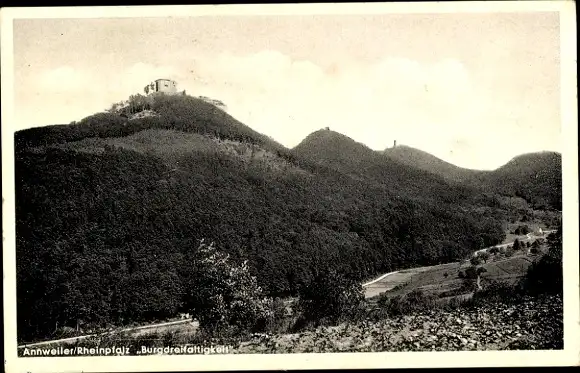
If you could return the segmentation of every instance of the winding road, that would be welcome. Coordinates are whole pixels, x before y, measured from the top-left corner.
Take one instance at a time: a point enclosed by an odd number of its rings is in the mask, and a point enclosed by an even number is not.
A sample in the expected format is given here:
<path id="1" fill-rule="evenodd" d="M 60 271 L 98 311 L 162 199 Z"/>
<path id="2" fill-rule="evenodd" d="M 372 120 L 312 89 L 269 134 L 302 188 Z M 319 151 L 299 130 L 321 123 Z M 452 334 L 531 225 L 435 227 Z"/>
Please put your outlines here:
<path id="1" fill-rule="evenodd" d="M 149 325 L 142 326 L 110 331 L 79 336 L 61 339 L 38 342 L 19 345 L 18 348 L 26 348 L 37 347 L 57 343 L 69 342 L 73 342 L 92 337 L 104 336 L 110 334 L 133 331 L 156 328 L 180 324 L 191 323 L 192 321 L 190 318 L 185 320 L 180 320 Z"/>
<path id="2" fill-rule="evenodd" d="M 382 275 L 375 279 L 370 281 L 363 284 L 362 285 L 363 288 L 367 288 L 389 276 L 394 275 L 402 271 L 394 271 Z M 535 235 L 531 233 L 526 234 L 525 237 L 517 238 L 520 240 L 530 240 L 536 238 L 543 238 L 549 234 L 556 231 L 554 230 L 546 230 L 548 231 L 543 231 L 542 235 Z M 472 255 L 476 255 L 482 252 L 485 252 L 490 249 L 494 247 L 502 248 L 513 244 L 515 240 L 504 244 L 494 245 L 486 248 L 475 251 Z M 426 267 L 420 267 L 404 270 L 407 271 L 416 271 L 433 267 L 436 266 L 428 266 Z M 390 290 L 389 288 L 384 291 Z"/>

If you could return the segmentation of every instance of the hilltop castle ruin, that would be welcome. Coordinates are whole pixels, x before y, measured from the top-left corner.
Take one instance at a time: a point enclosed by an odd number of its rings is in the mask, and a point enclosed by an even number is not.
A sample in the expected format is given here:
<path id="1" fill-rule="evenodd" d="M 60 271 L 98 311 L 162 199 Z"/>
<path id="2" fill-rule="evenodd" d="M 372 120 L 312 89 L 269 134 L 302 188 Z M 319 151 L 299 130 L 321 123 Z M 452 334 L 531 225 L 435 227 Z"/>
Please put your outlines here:
<path id="1" fill-rule="evenodd" d="M 161 78 L 156 80 L 145 86 L 143 90 L 145 94 L 150 100 L 152 95 L 162 93 L 160 94 L 175 95 L 184 95 L 186 94 L 185 90 L 178 92 L 177 89 L 177 82 L 170 79 Z M 204 101 L 209 103 L 223 111 L 227 111 L 227 107 L 222 101 L 214 99 L 204 96 L 200 96 L 196 97 Z M 126 107 L 128 104 L 116 104 L 121 108 Z"/>
<path id="2" fill-rule="evenodd" d="M 144 91 L 147 96 L 154 93 L 177 94 L 177 84 L 174 80 L 168 79 L 158 79 L 144 87 Z"/>

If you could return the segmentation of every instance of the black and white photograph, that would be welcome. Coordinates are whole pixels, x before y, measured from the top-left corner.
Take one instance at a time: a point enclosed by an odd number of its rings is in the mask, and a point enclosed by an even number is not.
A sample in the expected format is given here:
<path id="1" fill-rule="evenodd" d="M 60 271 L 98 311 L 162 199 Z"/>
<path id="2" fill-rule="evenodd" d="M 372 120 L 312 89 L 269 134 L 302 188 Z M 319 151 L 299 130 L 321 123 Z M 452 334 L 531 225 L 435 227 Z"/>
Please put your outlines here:
<path id="1" fill-rule="evenodd" d="M 2 8 L 2 139 L 5 371 L 112 371 L 163 369 L 291 369 L 335 367 L 452 366 L 578 365 L 578 199 L 575 7 L 572 1 L 467 2 L 35 8 Z"/>

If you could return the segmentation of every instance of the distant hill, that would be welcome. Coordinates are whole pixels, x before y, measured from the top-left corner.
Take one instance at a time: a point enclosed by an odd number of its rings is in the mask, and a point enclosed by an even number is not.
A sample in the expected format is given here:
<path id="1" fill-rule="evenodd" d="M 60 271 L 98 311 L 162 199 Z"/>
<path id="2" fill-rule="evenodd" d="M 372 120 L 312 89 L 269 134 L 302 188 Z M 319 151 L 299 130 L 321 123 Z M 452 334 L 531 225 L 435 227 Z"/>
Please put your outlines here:
<path id="1" fill-rule="evenodd" d="M 415 167 L 425 171 L 433 173 L 446 179 L 447 180 L 455 182 L 461 182 L 466 180 L 472 176 L 476 175 L 481 171 L 462 168 L 440 159 L 424 151 L 404 145 L 400 145 L 395 147 L 385 149 L 384 154 L 390 159 L 398 161 L 407 165 Z"/>
<path id="2" fill-rule="evenodd" d="M 482 183 L 488 188 L 500 193 L 510 195 L 515 195 L 523 198 L 529 203 L 537 208 L 543 208 L 550 207 L 558 210 L 562 210 L 562 162 L 560 152 L 542 152 L 525 154 L 514 158 L 503 166 L 493 171 L 483 173 L 470 180 L 472 183 L 476 181 Z"/>
<path id="3" fill-rule="evenodd" d="M 444 161 L 426 152 L 407 146 L 399 146 L 384 150 L 384 155 L 390 160 L 395 160 L 442 177 L 446 180 L 486 191 L 505 195 L 521 197 L 537 208 L 544 208 L 549 207 L 554 209 L 561 210 L 562 173 L 561 166 L 561 154 L 556 152 L 545 152 L 531 153 L 518 156 L 496 170 L 486 171 L 467 169 L 459 167 Z"/>
<path id="4" fill-rule="evenodd" d="M 423 199 L 432 198 L 438 202 L 445 201 L 459 204 L 464 202 L 475 193 L 469 188 L 447 180 L 442 176 L 424 170 L 412 163 L 393 158 L 386 159 L 383 155 L 344 135 L 330 130 L 319 130 L 309 135 L 292 150 L 293 154 L 299 157 L 355 177 L 373 181 L 381 184 L 399 195 L 405 195 L 411 198 L 419 195 Z"/>

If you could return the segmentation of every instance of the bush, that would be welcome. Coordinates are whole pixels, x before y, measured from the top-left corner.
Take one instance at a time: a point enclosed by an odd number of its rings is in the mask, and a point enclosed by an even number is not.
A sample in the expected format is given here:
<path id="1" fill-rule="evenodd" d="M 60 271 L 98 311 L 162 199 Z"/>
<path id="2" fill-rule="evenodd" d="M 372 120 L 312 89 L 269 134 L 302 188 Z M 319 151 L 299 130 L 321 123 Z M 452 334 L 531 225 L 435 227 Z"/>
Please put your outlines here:
<path id="1" fill-rule="evenodd" d="M 490 303 L 509 303 L 517 301 L 519 298 L 519 294 L 516 288 L 512 285 L 506 282 L 490 280 L 484 285 L 482 290 L 475 292 L 473 298 L 472 298 L 475 304 Z"/>
<path id="2" fill-rule="evenodd" d="M 526 235 L 526 234 L 531 232 L 531 231 L 528 225 L 519 225 L 513 232 L 514 234 L 519 235 Z"/>
<path id="3" fill-rule="evenodd" d="M 475 256 L 470 259 L 470 262 L 472 266 L 476 266 L 480 264 L 481 262 L 481 258 L 480 260 L 479 256 Z"/>
<path id="4" fill-rule="evenodd" d="M 481 252 L 478 256 L 483 262 L 487 262 L 489 260 L 490 256 L 491 255 L 487 252 Z"/>
<path id="5" fill-rule="evenodd" d="M 470 279 L 477 279 L 477 277 L 482 273 L 487 271 L 482 267 L 471 266 L 469 266 L 465 271 L 465 278 Z"/>
<path id="6" fill-rule="evenodd" d="M 385 298 L 385 302 L 382 302 L 382 307 L 386 310 L 387 314 L 392 316 L 407 315 L 432 309 L 437 306 L 437 297 L 431 294 L 427 294 L 420 289 L 416 289 L 403 296 L 398 296 L 391 298 Z"/>
<path id="7" fill-rule="evenodd" d="M 357 315 L 361 308 L 364 297 L 362 287 L 359 282 L 349 279 L 333 270 L 328 270 L 319 274 L 308 284 L 300 288 L 298 293 L 299 297 L 299 308 L 302 314 L 303 321 L 306 323 L 322 324 L 327 323 L 336 323 L 342 320 L 351 318 Z"/>
<path id="8" fill-rule="evenodd" d="M 274 333 L 283 333 L 287 331 L 289 322 L 289 317 L 287 313 L 287 308 L 283 300 L 279 298 L 275 298 L 273 302 L 272 307 L 272 317 L 268 321 L 268 323 L 265 329 L 269 332 Z"/>

